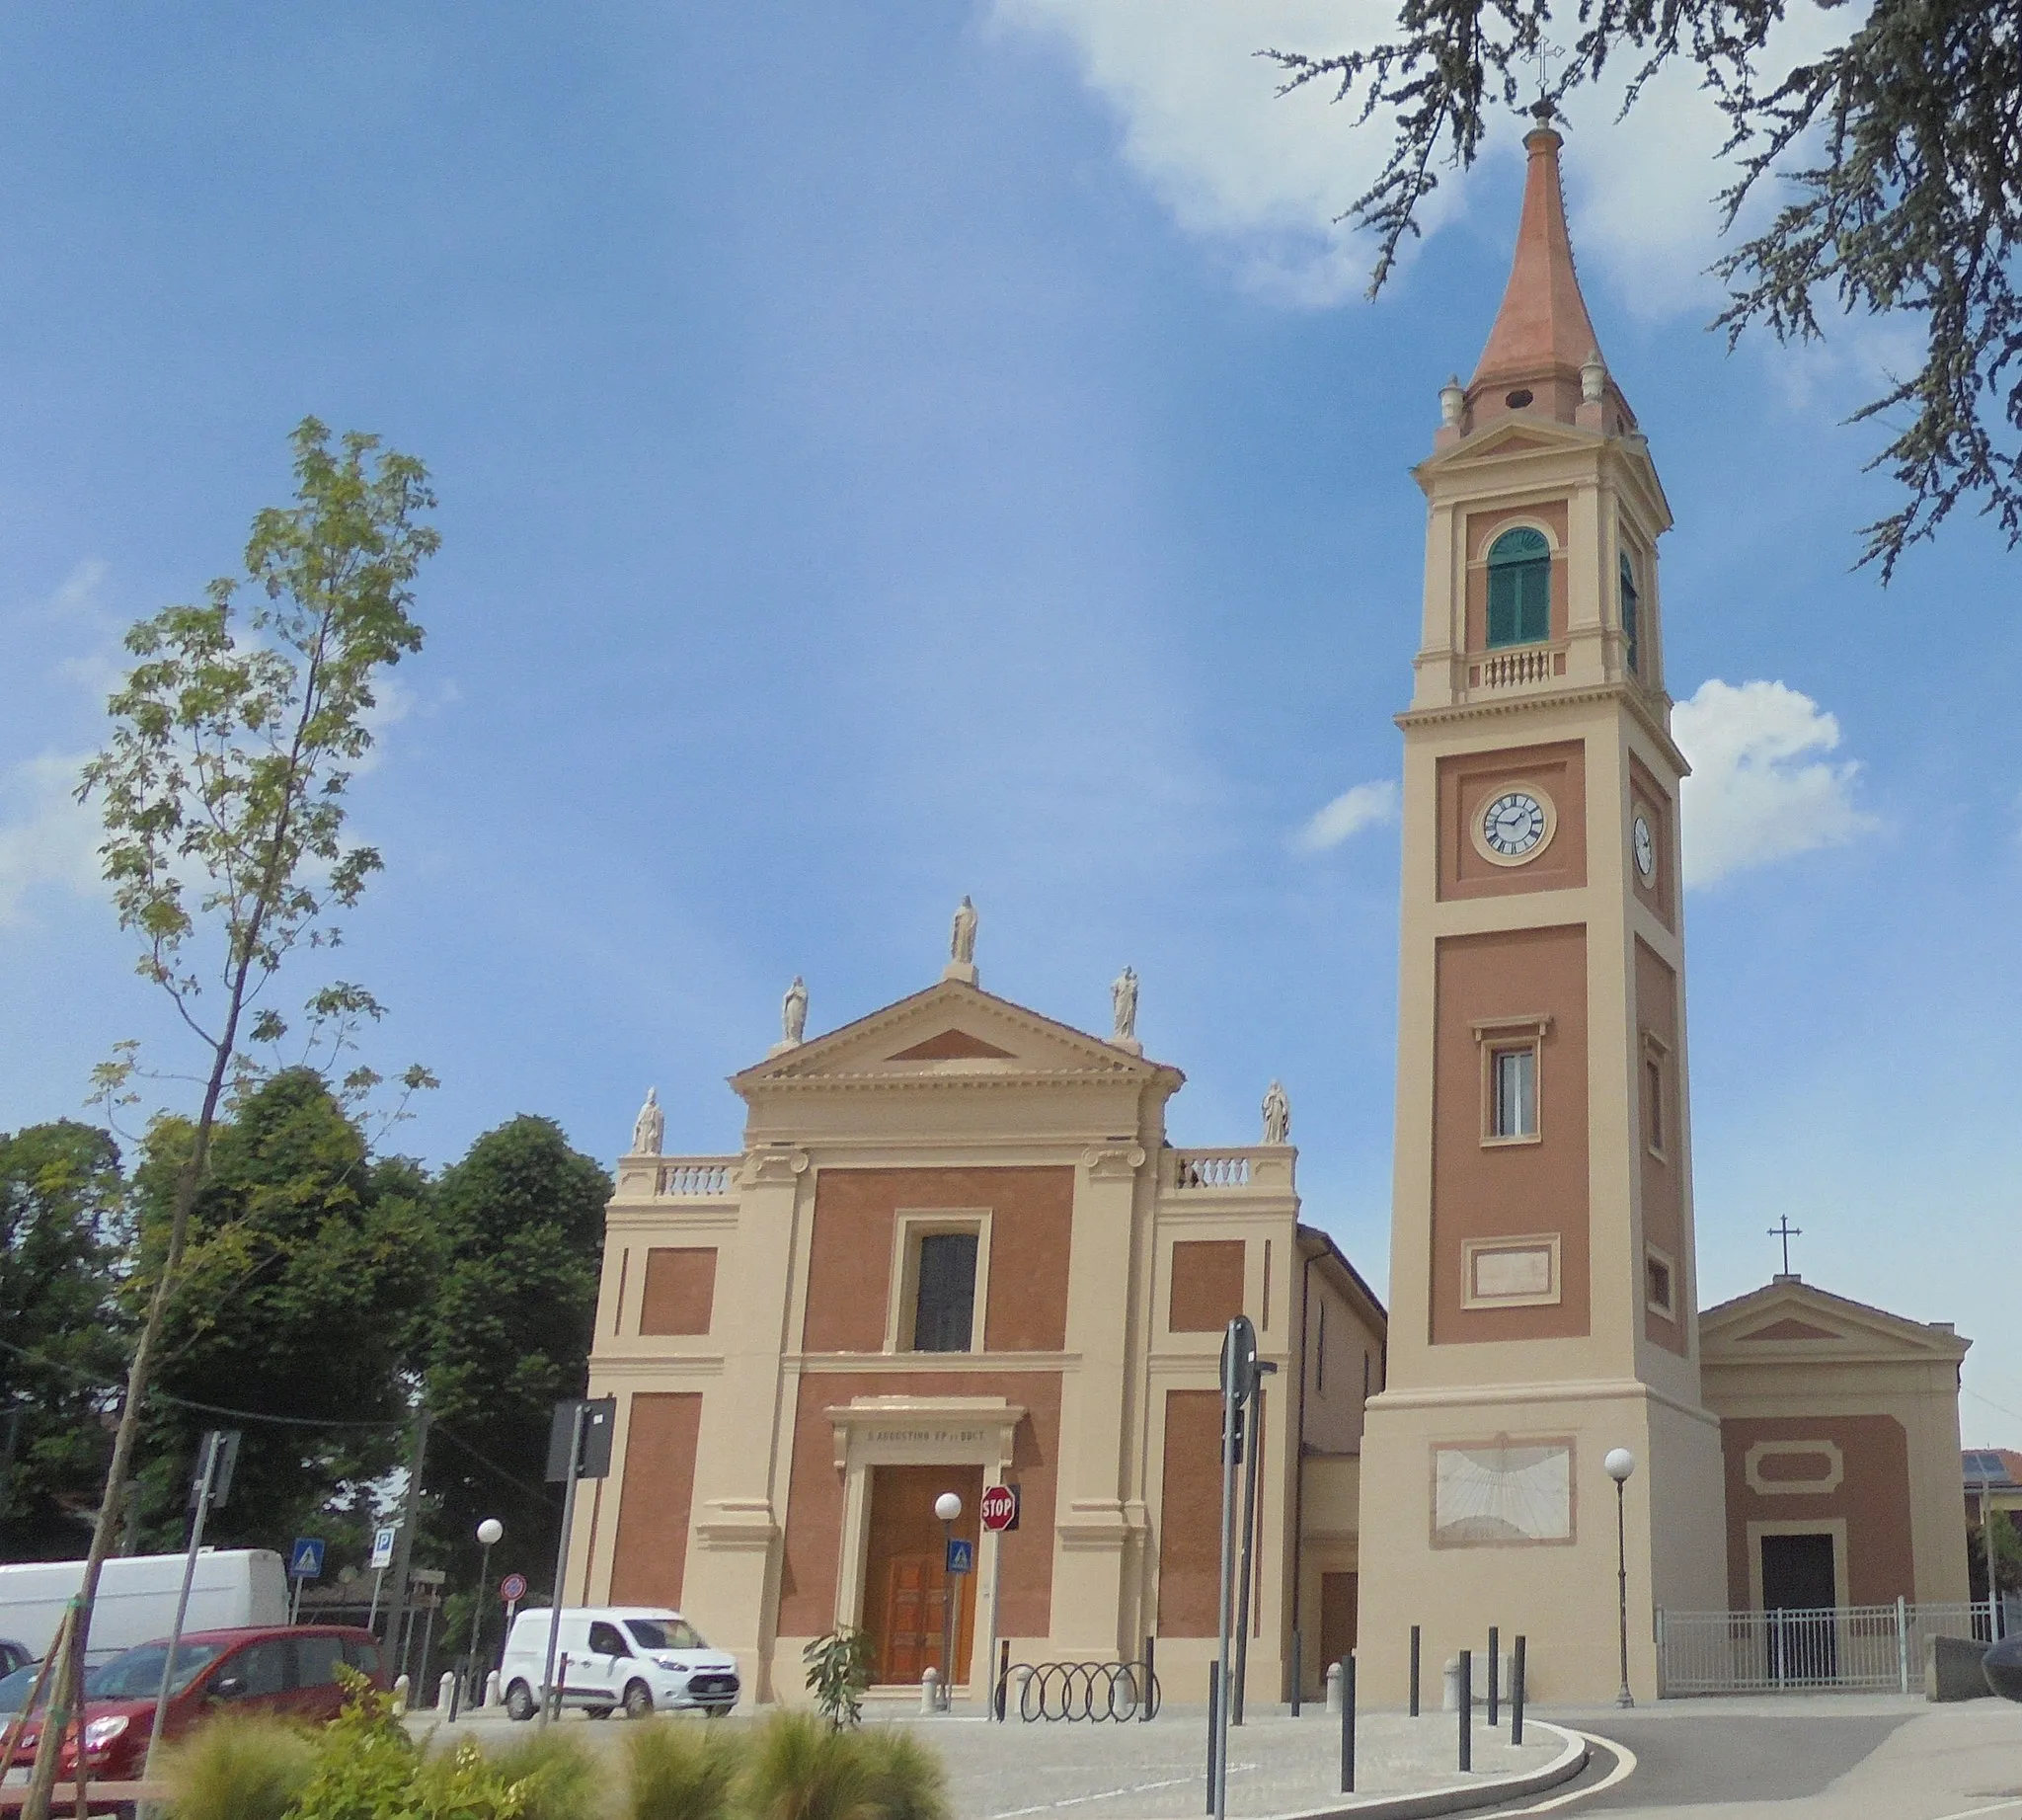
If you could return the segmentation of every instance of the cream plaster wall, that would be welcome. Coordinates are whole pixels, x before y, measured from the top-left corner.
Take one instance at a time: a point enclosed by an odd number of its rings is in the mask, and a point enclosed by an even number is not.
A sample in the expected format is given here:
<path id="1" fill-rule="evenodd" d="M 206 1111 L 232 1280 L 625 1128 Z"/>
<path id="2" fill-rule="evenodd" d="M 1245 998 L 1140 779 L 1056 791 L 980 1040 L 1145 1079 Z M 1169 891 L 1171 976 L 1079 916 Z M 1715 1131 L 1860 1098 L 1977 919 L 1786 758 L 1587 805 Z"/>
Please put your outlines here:
<path id="1" fill-rule="evenodd" d="M 1599 1463 L 1610 1448 L 1627 1445 L 1640 1463 L 1625 1495 L 1632 1690 L 1655 1696 L 1654 1605 L 1661 1599 L 1705 1610 L 1724 1605 L 1724 1497 L 1717 1424 L 1700 1399 L 1696 1330 L 1688 1312 L 1682 1358 L 1645 1338 L 1639 1081 L 1643 1052 L 1633 981 L 1639 936 L 1684 982 L 1683 943 L 1634 889 L 1629 835 L 1632 761 L 1671 794 L 1686 767 L 1668 735 L 1669 699 L 1649 683 L 1663 674 L 1654 562 L 1646 562 L 1645 684 L 1628 677 L 1613 578 L 1620 539 L 1651 550 L 1671 518 L 1641 436 L 1603 435 L 1522 414 L 1450 441 L 1417 471 L 1429 508 L 1425 616 L 1404 739 L 1404 836 L 1389 1378 L 1370 1407 L 1362 1443 L 1361 1553 L 1383 1567 L 1363 1582 L 1361 1675 L 1376 1702 L 1404 1699 L 1410 1625 L 1422 1625 L 1427 1676 L 1461 1646 L 1482 1647 L 1488 1624 L 1527 1636 L 1533 1692 L 1540 1701 L 1605 1699 L 1619 1683 L 1613 1489 Z M 1432 1343 L 1435 1119 L 1478 1122 L 1476 1106 L 1439 1107 L 1434 1074 L 1438 942 L 1444 937 L 1572 925 L 1586 930 L 1591 1302 L 1586 1331 L 1571 1338 Z M 1456 899 L 1439 897 L 1438 771 L 1442 757 L 1571 742 L 1584 750 L 1585 885 Z M 1552 500 L 1567 502 L 1568 627 L 1542 673 L 1509 680 L 1465 649 L 1466 527 L 1492 531 L 1496 512 L 1531 515 Z M 1434 1445 L 1568 1438 L 1574 1447 L 1575 1527 L 1568 1543 L 1435 1547 L 1430 1534 Z M 1678 1302 L 1693 1306 L 1688 1122 L 1677 1130 L 1683 1214 Z M 1682 1023 L 1676 1057 L 1676 1104 L 1690 1105 Z M 1676 873 L 1675 822 L 1659 863 Z"/>
<path id="2" fill-rule="evenodd" d="M 1297 1324 L 1301 1262 L 1294 1151 L 1286 1145 L 1177 1152 L 1164 1142 L 1163 1104 L 1182 1076 L 955 981 L 940 986 L 737 1076 L 749 1110 L 744 1151 L 718 1158 L 625 1157 L 610 1209 L 589 1388 L 620 1396 L 613 1477 L 580 1500 L 567 1585 L 572 1600 L 608 1595 L 633 1391 L 688 1387 L 703 1391 L 682 1607 L 712 1640 L 734 1651 L 756 1700 L 801 1701 L 800 1636 L 775 1633 L 800 1379 L 808 1372 L 875 1373 L 899 1393 L 910 1378 L 1051 1371 L 1061 1384 L 1050 1635 L 1016 1639 L 1020 1659 L 1137 1656 L 1157 1611 L 1163 1394 L 1168 1387 L 1212 1388 L 1218 1380 L 1219 1336 L 1166 1330 L 1170 1247 L 1178 1238 L 1240 1239 L 1245 1247 L 1244 1304 L 1274 1364 L 1261 1465 L 1250 1699 L 1277 1701 L 1285 1671 L 1297 1461 Z M 1038 1164 L 1074 1170 L 1064 1347 L 1058 1352 L 808 1354 L 803 1350 L 817 1187 L 825 1168 L 986 1169 Z M 708 1335 L 648 1338 L 637 1331 L 646 1251 L 669 1244 L 717 1246 L 716 1300 Z M 835 1619 L 859 1618 L 865 1468 L 845 1447 Z M 895 1053 L 956 1027 L 1012 1052 L 1004 1061 L 893 1062 Z M 971 1686 L 984 1685 L 997 1543 L 982 1546 Z M 1175 1639 L 1161 1645 L 1161 1674 L 1177 1688 L 1212 1654 L 1212 1640 Z M 909 1401 L 908 1421 L 927 1434 L 962 1398 Z M 988 1483 L 1009 1471 L 1006 1458 L 979 1458 Z M 1334 1557 L 1340 1554 L 1340 1510 L 1329 1508 Z"/>

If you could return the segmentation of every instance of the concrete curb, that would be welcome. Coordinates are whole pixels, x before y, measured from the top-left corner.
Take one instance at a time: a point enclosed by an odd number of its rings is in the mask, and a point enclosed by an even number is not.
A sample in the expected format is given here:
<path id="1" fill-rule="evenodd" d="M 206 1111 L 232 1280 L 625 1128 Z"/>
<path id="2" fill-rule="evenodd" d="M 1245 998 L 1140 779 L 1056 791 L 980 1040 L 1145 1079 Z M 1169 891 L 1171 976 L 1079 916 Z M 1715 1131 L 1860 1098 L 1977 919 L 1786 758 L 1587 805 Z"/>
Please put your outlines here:
<path id="1" fill-rule="evenodd" d="M 1540 1793 L 1571 1780 L 1584 1768 L 1590 1755 L 1587 1738 L 1563 1727 L 1526 1717 L 1526 1726 L 1558 1735 L 1565 1745 L 1559 1755 L 1542 1768 L 1520 1775 L 1448 1785 L 1413 1794 L 1348 1797 L 1326 1806 L 1298 1810 L 1276 1820 L 1416 1820 L 1469 1810 Z"/>

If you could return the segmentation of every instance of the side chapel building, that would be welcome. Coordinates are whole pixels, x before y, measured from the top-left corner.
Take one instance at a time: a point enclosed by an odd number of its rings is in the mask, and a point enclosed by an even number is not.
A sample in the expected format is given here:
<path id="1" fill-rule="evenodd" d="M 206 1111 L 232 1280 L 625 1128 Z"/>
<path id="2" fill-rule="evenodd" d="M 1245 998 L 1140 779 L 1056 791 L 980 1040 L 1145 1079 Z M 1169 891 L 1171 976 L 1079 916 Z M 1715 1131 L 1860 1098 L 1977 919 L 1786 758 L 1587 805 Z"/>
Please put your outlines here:
<path id="1" fill-rule="evenodd" d="M 1532 1693 L 1544 1701 L 1610 1697 L 1617 1687 L 1614 1489 L 1603 1456 L 1634 1452 L 1625 1497 L 1633 1692 L 1659 1692 L 1650 1613 L 1966 1599 L 1956 1389 L 1967 1341 L 1782 1277 L 1704 1314 L 1697 1310 L 1677 809 L 1685 762 L 1670 737 L 1657 543 L 1672 521 L 1645 435 L 1599 350 L 1575 275 L 1552 128 L 1526 137 L 1529 164 L 1512 278 L 1472 382 L 1444 388 L 1433 454 L 1414 471 L 1430 502 L 1423 623 L 1404 734 L 1404 849 L 1396 1147 L 1389 1307 L 1301 1209 L 1283 1100 L 1274 1087 L 1262 1143 L 1181 1150 L 1166 1142 L 1165 1107 L 1184 1075 L 1139 1051 L 1133 978 L 1118 982 L 1116 1031 L 1100 1039 L 981 989 L 966 901 L 943 977 L 924 990 L 811 1040 L 797 981 L 781 1045 L 731 1080 L 747 1111 L 738 1155 L 664 1156 L 650 1102 L 610 1202 L 589 1393 L 617 1397 L 616 1464 L 578 1522 L 565 1598 L 677 1606 L 739 1659 L 756 1699 L 802 1700 L 801 1647 L 843 1622 L 870 1630 L 882 1684 L 914 1684 L 942 1650 L 941 1492 L 957 1492 L 978 1571 L 957 1582 L 957 1691 L 987 1685 L 991 1616 L 1017 1660 L 1135 1658 L 1151 1634 L 1167 1689 L 1197 1690 L 1215 1648 L 1219 1507 L 1218 1345 L 1231 1315 L 1251 1316 L 1266 1360 L 1248 1698 L 1273 1702 L 1357 1645 L 1368 1697 L 1402 1701 L 1409 1625 L 1423 1625 L 1428 1673 L 1493 1622 L 1529 1637 Z M 978 1537 L 980 1491 L 1018 1485 L 1019 1529 Z"/>

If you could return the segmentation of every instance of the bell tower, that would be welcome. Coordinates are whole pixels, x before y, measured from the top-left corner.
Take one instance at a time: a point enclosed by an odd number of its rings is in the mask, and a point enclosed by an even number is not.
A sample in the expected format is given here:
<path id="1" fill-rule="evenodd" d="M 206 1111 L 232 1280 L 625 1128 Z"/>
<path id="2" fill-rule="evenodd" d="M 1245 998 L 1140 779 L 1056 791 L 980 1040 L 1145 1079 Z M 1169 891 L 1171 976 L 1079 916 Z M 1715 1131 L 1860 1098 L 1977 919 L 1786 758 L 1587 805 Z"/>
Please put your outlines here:
<path id="1" fill-rule="evenodd" d="M 1384 1392 L 1369 1403 L 1361 1463 L 1360 1668 L 1379 1701 L 1402 1701 L 1410 1625 L 1421 1625 L 1429 1698 L 1444 1660 L 1463 1647 L 1484 1650 L 1488 1625 L 1527 1636 L 1530 1694 L 1541 1701 L 1607 1699 L 1619 1686 L 1616 1490 L 1602 1460 L 1620 1447 L 1636 1458 L 1624 1494 L 1630 1686 L 1638 1700 L 1656 1696 L 1652 1610 L 1725 1607 L 1723 1471 L 1716 1419 L 1701 1404 L 1691 1195 L 1677 805 L 1686 764 L 1670 738 L 1656 543 L 1672 519 L 1644 435 L 1600 353 L 1577 278 L 1561 194 L 1558 133 L 1542 122 L 1525 137 L 1528 163 L 1514 270 L 1473 380 L 1444 387 L 1434 452 L 1414 472 L 1429 501 L 1423 629 L 1404 734 L 1404 842 L 1390 1339 Z"/>

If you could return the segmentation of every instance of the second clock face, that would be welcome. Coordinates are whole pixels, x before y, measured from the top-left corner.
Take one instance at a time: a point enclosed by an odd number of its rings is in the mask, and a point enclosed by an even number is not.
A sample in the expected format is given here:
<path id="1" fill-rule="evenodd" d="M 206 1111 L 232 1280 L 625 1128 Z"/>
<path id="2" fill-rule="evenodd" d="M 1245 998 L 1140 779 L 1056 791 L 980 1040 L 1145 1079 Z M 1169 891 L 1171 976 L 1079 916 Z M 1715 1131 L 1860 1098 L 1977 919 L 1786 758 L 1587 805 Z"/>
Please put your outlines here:
<path id="1" fill-rule="evenodd" d="M 1481 812 L 1479 827 L 1480 842 L 1487 856 L 1507 864 L 1527 859 L 1543 845 L 1551 830 L 1552 817 L 1545 800 L 1525 786 L 1507 789 L 1489 800 Z"/>
<path id="2" fill-rule="evenodd" d="M 1636 867 L 1646 885 L 1654 882 L 1657 870 L 1657 854 L 1651 826 L 1645 815 L 1639 814 L 1634 817 L 1632 828 L 1633 850 Z"/>

